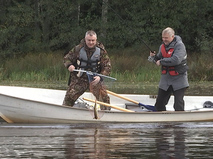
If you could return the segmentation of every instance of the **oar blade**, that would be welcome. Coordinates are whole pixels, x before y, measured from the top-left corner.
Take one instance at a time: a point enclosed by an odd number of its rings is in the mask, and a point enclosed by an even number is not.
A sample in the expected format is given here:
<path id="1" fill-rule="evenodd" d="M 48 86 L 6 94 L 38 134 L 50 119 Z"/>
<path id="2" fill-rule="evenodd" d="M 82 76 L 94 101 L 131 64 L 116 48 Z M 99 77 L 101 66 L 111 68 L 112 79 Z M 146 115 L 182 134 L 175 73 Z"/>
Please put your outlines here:
<path id="1" fill-rule="evenodd" d="M 155 107 L 156 106 L 147 105 L 140 103 L 137 104 L 140 106 L 142 106 L 149 110 L 153 111 L 157 111 Z"/>

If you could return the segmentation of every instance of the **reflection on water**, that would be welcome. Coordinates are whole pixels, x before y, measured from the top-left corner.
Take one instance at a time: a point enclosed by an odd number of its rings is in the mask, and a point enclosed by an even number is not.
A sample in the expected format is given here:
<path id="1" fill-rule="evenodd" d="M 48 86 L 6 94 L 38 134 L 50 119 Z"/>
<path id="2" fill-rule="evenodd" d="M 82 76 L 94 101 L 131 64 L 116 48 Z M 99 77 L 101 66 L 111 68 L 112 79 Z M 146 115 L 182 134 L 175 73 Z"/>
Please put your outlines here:
<path id="1" fill-rule="evenodd" d="M 153 123 L 131 124 L 80 124 L 58 125 L 20 125 L 0 124 L 0 142 L 1 146 L 0 151 L 0 158 L 71 158 L 86 158 L 90 159 L 98 158 L 102 159 L 109 158 L 144 158 L 173 159 L 196 158 L 200 159 L 213 158 L 213 138 L 212 134 L 213 122 L 193 123 Z"/>

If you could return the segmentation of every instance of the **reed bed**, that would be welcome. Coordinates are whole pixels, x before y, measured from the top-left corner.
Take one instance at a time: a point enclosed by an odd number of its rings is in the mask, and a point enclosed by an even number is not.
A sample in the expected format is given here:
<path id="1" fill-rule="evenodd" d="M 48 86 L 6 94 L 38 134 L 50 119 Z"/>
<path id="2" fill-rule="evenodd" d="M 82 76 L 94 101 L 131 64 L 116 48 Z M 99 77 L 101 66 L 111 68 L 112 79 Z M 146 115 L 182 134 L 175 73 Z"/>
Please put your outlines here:
<path id="1" fill-rule="evenodd" d="M 2 81 L 6 80 L 17 81 L 36 81 L 40 82 L 45 81 L 67 81 L 68 79 L 69 73 L 63 64 L 63 52 L 51 52 L 49 53 L 30 53 L 25 56 L 16 57 L 5 60 L 3 64 L 1 64 L 0 69 L 0 80 Z M 112 65 L 112 69 L 111 76 L 115 78 L 119 81 L 128 83 L 147 82 L 158 82 L 160 78 L 160 68 L 147 60 L 149 52 L 138 47 L 123 49 L 112 50 L 108 51 L 111 61 Z M 188 72 L 190 81 L 213 81 L 213 58 L 210 53 L 188 53 L 188 60 L 189 70 Z"/>

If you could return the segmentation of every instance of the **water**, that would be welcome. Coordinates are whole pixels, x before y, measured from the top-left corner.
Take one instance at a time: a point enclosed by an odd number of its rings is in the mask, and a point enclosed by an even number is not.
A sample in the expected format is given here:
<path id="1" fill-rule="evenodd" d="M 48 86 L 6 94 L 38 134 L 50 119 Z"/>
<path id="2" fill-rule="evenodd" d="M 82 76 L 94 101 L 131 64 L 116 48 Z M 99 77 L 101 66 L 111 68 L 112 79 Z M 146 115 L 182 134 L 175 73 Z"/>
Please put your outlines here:
<path id="1" fill-rule="evenodd" d="M 19 158 L 25 158 L 72 159 L 82 158 L 87 159 L 110 159 L 118 158 L 127 159 L 132 158 L 149 159 L 183 159 L 187 158 L 192 159 L 202 159 L 213 158 L 213 130 L 212 132 L 213 122 L 192 122 L 188 123 L 152 123 L 130 124 L 79 124 L 57 125 L 38 125 L 0 124 L 0 159 Z"/>

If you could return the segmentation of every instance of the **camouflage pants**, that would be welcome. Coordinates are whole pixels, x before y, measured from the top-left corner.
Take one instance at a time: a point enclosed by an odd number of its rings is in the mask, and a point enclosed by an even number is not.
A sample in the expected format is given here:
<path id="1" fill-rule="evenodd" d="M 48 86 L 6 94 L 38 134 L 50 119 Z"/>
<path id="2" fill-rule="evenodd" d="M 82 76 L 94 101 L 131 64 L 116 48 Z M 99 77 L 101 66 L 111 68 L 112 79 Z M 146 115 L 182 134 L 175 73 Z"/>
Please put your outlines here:
<path id="1" fill-rule="evenodd" d="M 103 82 L 99 82 L 98 84 L 94 86 L 89 84 L 89 80 L 88 80 L 87 76 L 83 76 L 79 78 L 80 77 L 74 76 L 71 77 L 71 82 L 67 90 L 63 103 L 63 105 L 72 106 L 73 106 L 75 102 L 86 90 L 90 89 L 90 90 L 94 96 L 95 96 L 98 101 L 101 101 L 106 103 L 110 103 L 110 99 L 106 91 L 106 89 L 103 84 Z M 110 110 L 110 107 L 102 106 L 102 105 L 100 106 L 102 110 Z"/>

